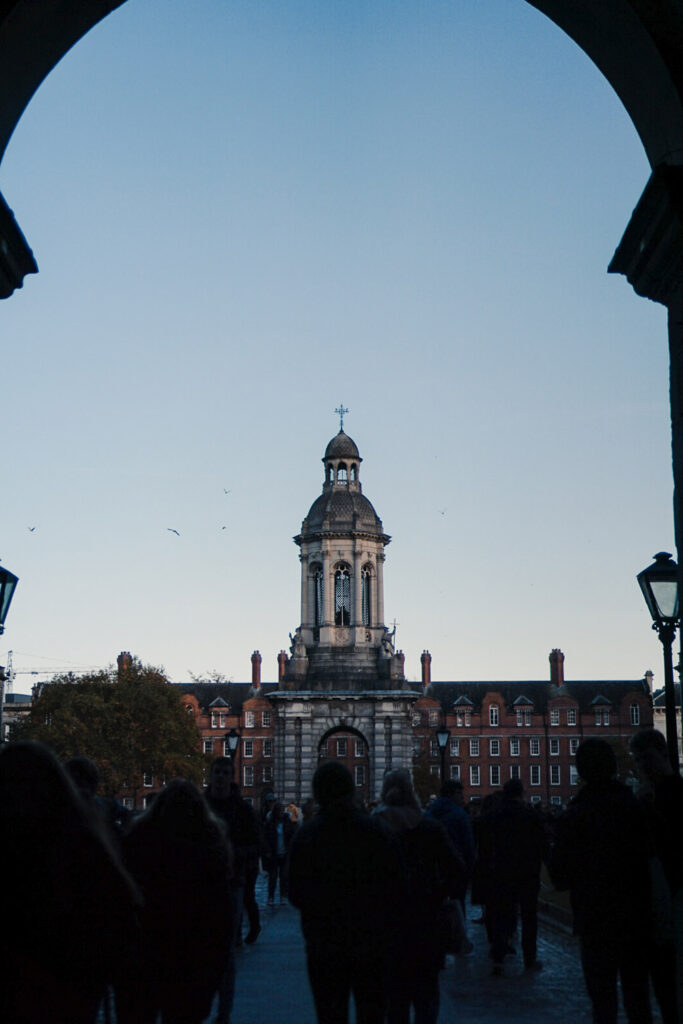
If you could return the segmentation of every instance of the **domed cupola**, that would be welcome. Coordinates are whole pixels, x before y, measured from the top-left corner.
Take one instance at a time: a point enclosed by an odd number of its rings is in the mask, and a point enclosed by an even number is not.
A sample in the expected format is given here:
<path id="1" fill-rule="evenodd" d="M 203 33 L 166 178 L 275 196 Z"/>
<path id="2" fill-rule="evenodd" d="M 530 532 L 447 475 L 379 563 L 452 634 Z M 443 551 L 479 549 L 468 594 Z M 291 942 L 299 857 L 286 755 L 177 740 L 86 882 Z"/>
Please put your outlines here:
<path id="1" fill-rule="evenodd" d="M 362 461 L 356 443 L 341 429 L 327 446 L 323 460 L 325 472 L 322 494 L 315 500 L 302 524 L 301 538 L 321 533 L 357 531 L 375 536 L 383 535 L 382 523 L 370 501 L 362 493 L 362 488 L 359 478 L 359 466 Z"/>
<path id="2" fill-rule="evenodd" d="M 292 639 L 292 648 L 285 675 L 287 684 L 317 688 L 385 688 L 398 682 L 393 646 L 384 622 L 383 579 L 384 548 L 390 541 L 372 504 L 363 494 L 359 478 L 359 467 L 362 460 L 356 443 L 344 432 L 342 423 L 340 431 L 328 442 L 323 459 L 325 470 L 322 492 L 312 505 L 295 540 L 301 551 L 301 623 Z"/>

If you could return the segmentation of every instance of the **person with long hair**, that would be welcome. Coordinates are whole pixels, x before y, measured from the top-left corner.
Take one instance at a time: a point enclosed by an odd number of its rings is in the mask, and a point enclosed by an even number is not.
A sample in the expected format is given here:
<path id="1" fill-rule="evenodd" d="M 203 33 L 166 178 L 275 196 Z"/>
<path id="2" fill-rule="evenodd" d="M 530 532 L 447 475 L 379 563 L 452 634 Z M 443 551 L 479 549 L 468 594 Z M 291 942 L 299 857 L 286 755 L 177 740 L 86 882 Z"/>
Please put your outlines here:
<path id="1" fill-rule="evenodd" d="M 232 918 L 229 888 L 232 863 L 231 852 L 220 822 L 213 815 L 195 784 L 177 778 L 160 791 L 149 809 L 134 822 L 123 841 L 123 859 L 142 892 L 145 902 L 142 917 L 142 937 L 137 971 L 131 973 L 130 983 L 117 992 L 117 1011 L 120 1024 L 154 1024 L 159 1013 L 164 1024 L 200 1024 L 209 1013 L 224 970 L 232 933 Z"/>
<path id="2" fill-rule="evenodd" d="M 0 870 L 3 881 L 3 924 L 0 941 L 0 958 L 5 976 L 0 991 L 0 1020 L 20 1024 L 93 1024 L 108 986 L 126 971 L 129 951 L 135 944 L 138 893 L 94 815 L 90 812 L 52 751 L 34 742 L 16 742 L 0 750 L 0 820 L 4 840 L 0 857 Z"/>
<path id="3" fill-rule="evenodd" d="M 409 1024 L 411 1004 L 415 1011 L 415 1024 L 436 1024 L 440 1001 L 438 975 L 445 953 L 445 938 L 438 926 L 446 898 L 460 893 L 467 877 L 464 862 L 452 845 L 443 826 L 423 813 L 420 809 L 409 773 L 401 768 L 387 773 L 383 781 L 380 803 L 372 814 L 385 823 L 400 844 L 407 873 L 408 887 L 394 937 L 390 967 L 388 1024 Z"/>

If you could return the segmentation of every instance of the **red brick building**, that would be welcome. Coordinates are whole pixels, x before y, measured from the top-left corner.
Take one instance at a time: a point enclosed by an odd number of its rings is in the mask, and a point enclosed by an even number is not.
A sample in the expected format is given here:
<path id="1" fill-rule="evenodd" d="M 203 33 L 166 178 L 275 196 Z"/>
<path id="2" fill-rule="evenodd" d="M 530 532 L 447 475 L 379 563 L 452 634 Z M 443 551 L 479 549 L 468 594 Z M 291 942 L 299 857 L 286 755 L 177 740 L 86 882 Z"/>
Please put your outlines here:
<path id="1" fill-rule="evenodd" d="M 574 756 L 581 740 L 596 735 L 614 745 L 622 775 L 629 771 L 628 742 L 634 732 L 653 725 L 651 674 L 634 681 L 591 681 L 567 682 L 564 678 L 564 655 L 558 649 L 550 653 L 550 679 L 545 682 L 430 682 L 428 660 L 423 657 L 423 693 L 413 707 L 414 763 L 434 777 L 434 790 L 438 788 L 441 770 L 441 756 L 434 732 L 443 725 L 451 732 L 444 756 L 445 776 L 462 781 L 466 800 L 478 800 L 501 789 L 507 779 L 520 777 L 530 801 L 547 805 L 565 805 L 575 793 L 578 782 Z"/>
<path id="2" fill-rule="evenodd" d="M 520 777 L 530 801 L 547 805 L 565 806 L 578 787 L 574 753 L 582 739 L 596 735 L 614 745 L 623 775 L 628 771 L 628 744 L 631 734 L 653 723 L 651 674 L 639 680 L 565 681 L 563 653 L 555 649 L 550 656 L 550 673 L 547 681 L 509 682 L 431 682 L 431 658 L 426 651 L 422 656 L 422 685 L 414 690 L 411 714 L 412 764 L 416 778 L 433 777 L 432 792 L 439 791 L 441 758 L 435 731 L 444 725 L 451 731 L 444 758 L 445 777 L 462 780 L 466 799 L 476 801 L 501 789 L 507 778 Z M 195 717 L 206 757 L 229 755 L 226 736 L 234 728 L 240 737 L 236 758 L 236 773 L 244 795 L 257 804 L 268 791 L 287 801 L 308 796 L 285 791 L 278 769 L 278 704 L 270 696 L 278 690 L 277 683 L 261 684 L 261 657 L 257 651 L 252 656 L 252 682 L 248 683 L 201 683 L 179 684 L 184 704 Z M 360 794 L 371 800 L 377 795 L 369 790 L 371 748 L 364 737 L 342 725 L 323 740 L 317 750 L 299 754 L 319 761 L 331 759 L 342 760 L 350 770 Z M 159 788 L 160 780 L 146 778 L 149 791 Z"/>

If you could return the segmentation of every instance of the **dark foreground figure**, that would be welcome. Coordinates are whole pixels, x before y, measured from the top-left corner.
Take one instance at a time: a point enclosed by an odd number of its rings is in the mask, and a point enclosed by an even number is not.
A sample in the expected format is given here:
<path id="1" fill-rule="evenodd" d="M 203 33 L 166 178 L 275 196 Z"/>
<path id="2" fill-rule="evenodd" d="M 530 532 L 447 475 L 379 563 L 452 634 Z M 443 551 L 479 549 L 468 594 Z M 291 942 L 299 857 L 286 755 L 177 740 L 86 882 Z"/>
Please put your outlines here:
<path id="1" fill-rule="evenodd" d="M 579 746 L 576 757 L 577 769 L 585 784 L 570 807 L 557 823 L 557 839 L 550 863 L 551 876 L 557 889 L 570 889 L 575 929 L 580 939 L 582 966 L 588 993 L 592 1001 L 594 1024 L 617 1024 L 617 982 L 620 978 L 625 1011 L 630 1024 L 650 1024 L 652 1018 L 649 1000 L 647 952 L 652 941 L 651 926 L 650 859 L 652 851 L 646 819 L 630 790 L 615 779 L 617 765 L 613 749 L 602 739 L 588 739 Z"/>
<path id="2" fill-rule="evenodd" d="M 289 900 L 299 909 L 306 946 L 308 972 L 319 1024 L 348 1024 L 350 994 L 354 995 L 357 1024 L 384 1024 L 388 993 L 389 945 L 397 921 L 396 910 L 405 896 L 405 880 L 397 847 L 381 822 L 362 813 L 353 806 L 354 785 L 351 775 L 340 763 L 330 762 L 319 767 L 313 778 L 313 792 L 321 808 L 318 815 L 300 827 L 291 846 Z"/>
<path id="3" fill-rule="evenodd" d="M 383 784 L 380 803 L 374 813 L 386 824 L 399 843 L 407 878 L 407 893 L 399 908 L 398 925 L 393 937 L 389 977 L 390 985 L 387 1024 L 411 1024 L 411 1005 L 415 1010 L 414 1024 L 436 1024 L 440 1006 L 439 971 L 444 960 L 448 937 L 445 929 L 444 904 L 448 897 L 454 898 L 463 891 L 467 876 L 465 864 L 451 843 L 443 826 L 421 813 L 409 773 L 404 770 L 393 770 L 386 775 Z"/>
<path id="4" fill-rule="evenodd" d="M 257 820 L 252 809 L 243 799 L 234 778 L 234 765 L 228 757 L 217 757 L 212 761 L 209 785 L 206 794 L 206 800 L 213 813 L 223 822 L 233 854 L 234 862 L 229 891 L 229 915 L 232 925 L 228 950 L 225 956 L 224 969 L 219 988 L 219 1000 L 216 1024 L 230 1024 L 235 990 L 235 950 L 240 936 L 245 890 L 249 865 L 258 857 L 260 837 Z M 257 938 L 260 927 L 256 918 L 257 932 L 252 919 L 249 942 Z"/>
<path id="5" fill-rule="evenodd" d="M 537 959 L 537 908 L 542 862 L 548 851 L 542 822 L 538 814 L 523 802 L 524 789 L 520 779 L 510 779 L 504 784 L 502 796 L 481 819 L 480 826 L 478 859 L 485 892 L 486 910 L 490 928 L 493 974 L 501 973 L 505 956 L 515 929 L 518 909 L 521 921 L 521 937 L 524 962 L 526 970 L 537 970 L 542 966 Z"/>
<path id="6" fill-rule="evenodd" d="M 23 742 L 9 745 L 0 752 L 0 825 L 3 837 L 0 868 L 3 885 L 3 926 L 0 939 L 0 959 L 4 976 L 0 988 L 0 1020 L 9 1024 L 92 1024 L 108 984 L 116 984 L 129 968 L 129 952 L 137 940 L 136 911 L 140 903 L 135 886 L 122 868 L 95 815 L 90 812 L 54 755 L 40 744 Z"/>
<path id="7" fill-rule="evenodd" d="M 158 795 L 149 810 L 136 821 L 122 843 L 125 862 L 143 893 L 142 932 L 138 962 L 117 990 L 118 1024 L 155 1024 L 159 1013 L 164 1024 L 200 1024 L 208 1014 L 224 971 L 232 940 L 232 916 L 229 891 L 230 853 L 220 825 L 213 817 L 197 787 L 187 780 L 172 780 Z"/>

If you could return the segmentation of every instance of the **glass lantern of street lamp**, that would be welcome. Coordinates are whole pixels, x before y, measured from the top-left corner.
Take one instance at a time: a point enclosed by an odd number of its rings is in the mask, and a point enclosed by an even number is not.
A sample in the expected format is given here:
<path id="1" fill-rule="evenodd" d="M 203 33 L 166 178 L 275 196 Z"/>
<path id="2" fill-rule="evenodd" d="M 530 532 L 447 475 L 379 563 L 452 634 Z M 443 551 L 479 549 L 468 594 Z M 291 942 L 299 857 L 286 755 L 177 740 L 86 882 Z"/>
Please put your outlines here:
<path id="1" fill-rule="evenodd" d="M 225 741 L 229 750 L 231 759 L 234 759 L 235 754 L 239 745 L 240 739 L 239 733 L 233 728 L 229 732 L 225 734 Z"/>
<path id="2" fill-rule="evenodd" d="M 5 619 L 19 578 L 12 573 L 0 566 L 0 635 L 4 632 Z"/>
<path id="3" fill-rule="evenodd" d="M 669 553 L 661 552 L 655 555 L 654 563 L 638 574 L 637 578 L 653 621 L 653 628 L 657 632 L 663 648 L 664 662 L 664 690 L 666 737 L 669 759 L 674 773 L 679 774 L 679 757 L 677 733 L 677 720 L 675 690 L 673 679 L 673 663 L 672 648 L 679 622 L 678 581 L 678 566 Z"/>
<path id="4" fill-rule="evenodd" d="M 436 737 L 439 749 L 443 751 L 446 747 L 451 734 L 448 728 L 443 727 L 436 731 Z"/>
<path id="5" fill-rule="evenodd" d="M 678 592 L 678 566 L 669 553 L 661 552 L 654 556 L 655 562 L 638 574 L 637 579 L 656 628 L 667 624 L 676 625 L 678 618 L 679 611 Z"/>

